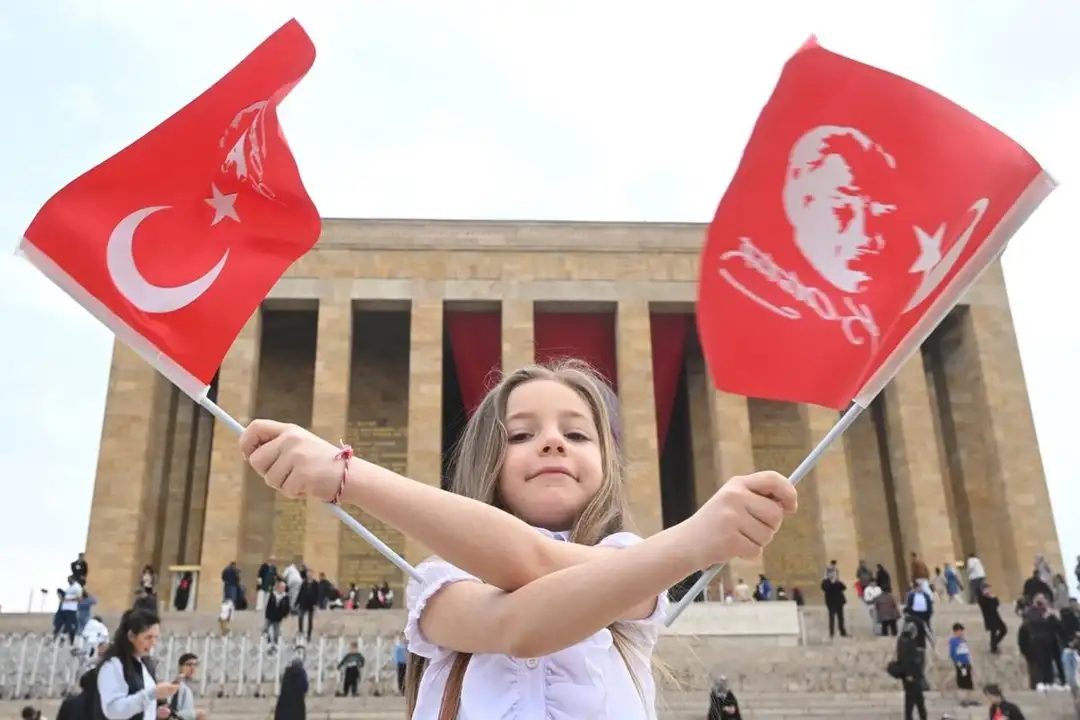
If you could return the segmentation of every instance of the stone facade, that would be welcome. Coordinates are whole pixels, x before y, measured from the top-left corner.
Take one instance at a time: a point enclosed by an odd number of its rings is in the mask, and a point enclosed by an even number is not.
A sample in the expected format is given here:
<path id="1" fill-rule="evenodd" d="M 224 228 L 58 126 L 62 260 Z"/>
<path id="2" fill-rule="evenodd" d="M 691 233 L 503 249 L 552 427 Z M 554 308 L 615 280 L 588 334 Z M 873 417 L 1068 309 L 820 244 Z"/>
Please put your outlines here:
<path id="1" fill-rule="evenodd" d="M 448 401 L 446 313 L 475 310 L 501 313 L 498 353 L 505 368 L 531 361 L 537 311 L 611 313 L 616 328 L 614 349 L 626 438 L 630 500 L 639 529 L 647 535 L 699 505 L 729 477 L 763 467 L 790 473 L 839 416 L 831 410 L 731 396 L 712 389 L 694 336 L 687 340 L 682 368 L 685 420 L 682 425 L 685 473 L 673 475 L 658 442 L 650 328 L 656 313 L 693 313 L 702 225 L 327 220 L 319 246 L 292 267 L 238 337 L 213 385 L 213 398 L 243 423 L 258 414 L 306 425 L 331 441 L 346 440 L 366 457 L 422 482 L 437 484 L 442 478 Z M 800 487 L 800 508 L 761 560 L 733 563 L 725 582 L 765 573 L 778 585 L 802 587 L 812 603 L 824 564 L 836 558 L 849 579 L 859 558 L 884 565 L 903 583 L 910 554 L 917 551 L 933 567 L 977 551 L 1004 598 L 1017 591 L 1037 551 L 1062 566 L 1000 267 L 994 267 Z M 402 575 L 318 505 L 280 499 L 247 469 L 236 450 L 236 436 L 165 382 L 133 353 L 118 345 L 114 354 L 87 548 L 92 586 L 105 610 L 128 605 L 139 568 L 150 563 L 166 580 L 175 565 L 202 567 L 198 604 L 214 608 L 220 599 L 218 576 L 228 561 L 237 560 L 252 592 L 256 566 L 272 554 L 282 563 L 301 559 L 344 586 L 388 581 L 400 590 Z M 415 564 L 427 550 L 356 509 L 355 517 Z M 685 508 L 661 508 L 661 497 L 691 497 Z"/>

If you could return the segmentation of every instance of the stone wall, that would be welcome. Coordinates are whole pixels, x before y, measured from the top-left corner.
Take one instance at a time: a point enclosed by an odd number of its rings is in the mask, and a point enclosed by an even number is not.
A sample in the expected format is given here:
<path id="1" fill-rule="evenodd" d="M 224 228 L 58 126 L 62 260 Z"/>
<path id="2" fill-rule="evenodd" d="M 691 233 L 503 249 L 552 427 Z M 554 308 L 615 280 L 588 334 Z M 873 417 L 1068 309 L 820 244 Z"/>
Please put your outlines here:
<path id="1" fill-rule="evenodd" d="M 291 268 L 231 349 L 220 374 L 219 403 L 242 422 L 261 414 L 310 426 L 315 405 L 324 406 L 320 433 L 345 434 L 360 452 L 394 469 L 436 484 L 440 468 L 443 314 L 449 303 L 466 300 L 500 303 L 504 314 L 504 355 L 528 346 L 533 313 L 550 301 L 610 308 L 623 319 L 622 353 L 644 346 L 641 319 L 651 311 L 693 312 L 702 226 L 674 224 L 327 221 L 319 246 Z M 812 602 L 821 567 L 845 537 L 856 537 L 858 557 L 886 565 L 901 582 L 909 551 L 921 551 L 932 566 L 976 549 L 1005 596 L 1015 591 L 1036 551 L 1061 565 L 1000 269 L 995 266 L 966 297 L 966 303 L 889 390 L 885 402 L 859 420 L 843 439 L 843 458 L 801 485 L 801 508 L 766 554 L 765 569 L 777 584 L 804 586 Z M 167 387 L 142 359 L 119 347 L 114 359 L 87 547 L 104 608 L 127 604 L 137 568 L 150 561 L 163 570 L 177 562 L 203 565 L 206 575 L 199 601 L 217 603 L 217 575 L 227 561 L 238 559 L 250 584 L 255 567 L 272 552 L 284 563 L 312 553 L 313 568 L 345 583 L 400 582 L 400 574 L 346 529 L 308 531 L 335 522 L 322 508 L 277 498 L 236 456 L 234 434 Z M 790 472 L 819 439 L 823 416 L 794 405 L 753 401 L 713 391 L 699 357 L 688 374 L 695 493 L 700 504 L 732 474 L 763 467 Z M 637 505 L 659 499 L 656 449 L 636 443 L 632 474 Z M 361 521 L 415 563 L 428 552 L 361 514 Z M 643 438 L 652 434 L 648 387 L 626 396 Z M 340 335 L 355 307 L 351 342 L 323 343 L 324 373 L 317 375 L 318 329 Z M 843 518 L 827 493 L 850 486 L 851 519 Z M 762 565 L 752 561 L 734 564 L 749 583 Z M 653 531 L 662 513 L 638 508 Z"/>
<path id="2" fill-rule="evenodd" d="M 399 473 L 405 474 L 406 466 L 409 377 L 409 314 L 404 311 L 359 311 L 354 315 L 353 338 L 353 357 L 349 414 L 349 441 L 359 455 Z M 353 582 L 363 591 L 385 579 L 401 594 L 400 572 L 349 529 L 342 526 L 340 561 L 334 578 L 344 587 Z M 404 554 L 404 539 L 400 533 L 358 509 L 348 508 L 349 512 L 365 526 L 400 554 Z"/>
<path id="3" fill-rule="evenodd" d="M 258 388 L 256 396 L 256 415 L 293 423 L 306 427 L 310 425 L 312 409 L 316 315 L 308 310 L 269 310 L 264 312 Z M 251 473 L 247 478 L 247 498 L 244 509 L 243 552 L 240 565 L 249 589 L 254 589 L 255 571 L 272 554 L 281 567 L 301 559 L 303 553 L 305 526 L 304 502 L 287 499 L 266 486 L 260 478 Z"/>
<path id="4" fill-rule="evenodd" d="M 795 516 L 787 518 L 773 542 L 765 551 L 765 572 L 775 586 L 782 586 L 790 591 L 794 587 L 801 588 L 809 600 L 821 595 L 817 590 L 825 563 L 816 484 L 812 476 L 799 486 L 799 511 Z M 752 399 L 749 404 L 755 463 L 758 468 L 767 468 L 789 473 L 802 461 L 810 448 L 805 424 L 797 404 Z M 757 578 L 742 578 L 753 587 Z"/>

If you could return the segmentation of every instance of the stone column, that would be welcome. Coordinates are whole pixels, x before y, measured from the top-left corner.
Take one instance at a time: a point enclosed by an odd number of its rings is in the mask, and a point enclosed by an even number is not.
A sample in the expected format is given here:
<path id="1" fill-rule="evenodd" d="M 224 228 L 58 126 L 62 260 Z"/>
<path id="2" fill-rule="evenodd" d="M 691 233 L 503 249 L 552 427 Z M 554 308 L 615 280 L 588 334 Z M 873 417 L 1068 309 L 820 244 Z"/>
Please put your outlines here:
<path id="1" fill-rule="evenodd" d="M 190 494 L 189 481 L 192 475 L 192 445 L 195 440 L 196 406 L 190 397 L 176 389 L 171 402 L 173 418 L 171 423 L 172 437 L 165 440 L 167 471 L 161 515 L 161 556 L 157 571 L 161 587 L 170 587 L 171 578 L 168 567 L 183 563 L 183 526 L 187 521 L 188 501 Z"/>
<path id="2" fill-rule="evenodd" d="M 182 544 L 183 552 L 181 564 L 194 565 L 200 562 L 205 517 L 214 421 L 213 415 L 201 408 L 197 410 L 194 426 L 195 440 L 192 454 L 194 459 L 191 470 L 190 496 L 186 512 L 186 520 L 182 535 Z"/>
<path id="3" fill-rule="evenodd" d="M 748 401 L 745 397 L 718 391 L 710 384 L 709 401 L 714 447 L 715 477 L 718 488 L 733 477 L 747 475 L 756 471 Z M 741 577 L 752 585 L 759 574 L 764 573 L 764 555 L 752 560 L 734 559 L 727 566 L 724 579 L 730 592 L 737 577 Z"/>
<path id="4" fill-rule="evenodd" d="M 1035 554 L 1043 554 L 1053 569 L 1068 576 L 1073 567 L 1064 567 L 1033 421 L 1022 366 L 1009 308 L 1003 303 L 970 305 L 962 315 L 960 333 L 969 358 L 974 361 L 968 371 L 974 381 L 977 404 L 982 407 L 982 430 L 991 507 L 996 509 L 997 520 L 994 529 L 999 539 L 1000 564 L 1006 576 L 990 582 L 1004 589 L 1004 596 L 1016 591 L 1031 573 Z M 1000 265 L 994 272 L 1000 279 Z"/>
<path id="5" fill-rule="evenodd" d="M 246 483 L 262 483 L 239 452 L 235 433 L 219 421 L 214 421 L 210 466 L 201 553 L 198 593 L 198 609 L 212 612 L 222 601 L 221 571 L 232 561 L 241 562 L 244 509 Z M 225 357 L 218 376 L 217 404 L 243 424 L 250 422 L 255 410 L 261 340 L 261 307 L 247 322 Z M 255 586 L 253 577 L 245 577 L 245 583 L 251 592 Z"/>
<path id="6" fill-rule="evenodd" d="M 854 510 L 852 480 L 843 441 L 839 439 L 830 447 L 819 461 L 808 480 L 816 484 L 825 563 L 835 559 L 844 579 L 852 576 L 858 565 L 858 539 Z M 815 447 L 839 419 L 840 415 L 837 411 L 813 405 L 803 405 L 808 434 L 807 452 Z M 887 531 L 887 522 L 881 526 Z"/>
<path id="7" fill-rule="evenodd" d="M 911 552 L 916 552 L 931 568 L 956 557 L 956 550 L 953 545 L 952 519 L 949 515 L 943 478 L 930 396 L 927 385 L 922 352 L 916 352 L 903 366 L 885 390 L 886 427 L 905 566 L 910 566 Z"/>
<path id="8" fill-rule="evenodd" d="M 616 353 L 622 436 L 627 472 L 627 492 L 635 526 L 640 534 L 647 537 L 663 529 L 656 413 L 653 377 L 650 316 L 648 300 L 636 299 L 619 301 L 617 308 L 616 337 Z"/>
<path id="9" fill-rule="evenodd" d="M 311 431 L 332 443 L 355 441 L 347 437 L 347 429 L 350 388 L 353 320 L 351 300 L 346 292 L 344 297 L 323 298 L 319 300 Z M 307 502 L 304 544 L 304 562 L 315 572 L 326 572 L 329 577 L 336 575 L 339 564 L 341 537 L 341 522 L 329 512 L 325 502 L 312 499 Z"/>
<path id="10" fill-rule="evenodd" d="M 506 299 L 502 301 L 501 314 L 501 364 L 503 373 L 510 373 L 519 368 L 535 362 L 534 323 L 534 309 L 532 300 Z"/>
<path id="11" fill-rule="evenodd" d="M 117 340 L 114 346 L 92 504 L 86 551 L 89 573 L 88 583 L 97 599 L 99 611 L 120 611 L 130 607 L 137 574 L 144 564 L 151 560 L 145 538 L 146 515 L 144 510 L 151 484 L 160 480 L 160 456 L 163 450 L 164 432 L 169 406 L 166 393 L 159 391 L 169 383 L 138 354 Z"/>
<path id="12" fill-rule="evenodd" d="M 442 459 L 442 393 L 444 312 L 442 299 L 419 299 L 413 301 L 410 322 L 410 336 L 407 447 L 407 475 L 412 479 L 439 487 L 441 483 Z M 430 551 L 416 540 L 407 537 L 405 557 L 414 566 L 430 555 Z"/>
<path id="13" fill-rule="evenodd" d="M 687 360 L 687 390 L 689 402 L 692 454 L 692 463 L 694 479 L 695 511 L 711 498 L 719 488 L 721 480 L 717 472 L 717 449 L 711 410 L 713 390 L 702 357 L 698 354 L 690 354 Z M 716 577 L 709 585 L 706 596 L 709 601 L 723 600 L 721 590 L 727 574 L 726 570 Z"/>

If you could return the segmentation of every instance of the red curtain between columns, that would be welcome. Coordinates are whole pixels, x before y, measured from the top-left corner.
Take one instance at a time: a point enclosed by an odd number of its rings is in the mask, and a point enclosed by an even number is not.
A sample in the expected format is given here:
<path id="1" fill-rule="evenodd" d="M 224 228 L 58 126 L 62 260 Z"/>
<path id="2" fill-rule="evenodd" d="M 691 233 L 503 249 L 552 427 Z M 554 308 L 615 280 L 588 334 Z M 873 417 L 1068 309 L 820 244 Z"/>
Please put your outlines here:
<path id="1" fill-rule="evenodd" d="M 498 311 L 490 312 L 476 312 L 457 311 L 446 313 L 446 331 L 448 332 L 462 398 L 469 418 L 483 399 L 492 382 L 493 374 L 501 368 L 501 315 Z"/>
<path id="2" fill-rule="evenodd" d="M 534 332 L 535 354 L 537 362 L 544 363 L 561 358 L 574 358 L 588 362 L 609 381 L 613 388 L 617 388 L 617 375 L 615 341 L 615 313 L 545 313 L 537 312 L 534 317 Z"/>
<path id="3" fill-rule="evenodd" d="M 690 316 L 679 314 L 661 314 L 653 313 L 650 319 L 655 406 L 659 452 L 663 452 L 671 417 L 684 357 L 684 351 L 686 336 L 690 326 Z"/>
<path id="4" fill-rule="evenodd" d="M 617 373 L 614 313 L 536 313 L 534 320 L 534 338 L 537 362 L 545 362 L 564 357 L 581 359 L 591 364 L 617 389 Z M 470 417 L 483 398 L 492 381 L 492 374 L 501 368 L 501 315 L 497 312 L 459 312 L 447 312 L 446 324 L 464 405 Z M 650 324 L 656 420 L 659 446 L 661 453 L 669 426 L 684 355 L 684 347 L 690 321 L 689 316 L 677 314 L 653 314 Z"/>

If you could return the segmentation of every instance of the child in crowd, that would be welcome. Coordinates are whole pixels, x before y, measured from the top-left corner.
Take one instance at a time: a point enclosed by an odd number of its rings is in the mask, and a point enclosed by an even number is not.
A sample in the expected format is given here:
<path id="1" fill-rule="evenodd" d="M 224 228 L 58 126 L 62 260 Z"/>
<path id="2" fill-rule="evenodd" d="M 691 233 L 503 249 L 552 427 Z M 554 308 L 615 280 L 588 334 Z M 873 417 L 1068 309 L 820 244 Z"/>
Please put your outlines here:
<path id="1" fill-rule="evenodd" d="M 972 697 L 973 685 L 972 668 L 970 652 L 966 639 L 964 626 L 960 623 L 954 623 L 952 627 L 952 636 L 949 642 L 949 650 L 950 658 L 954 664 L 956 672 L 956 680 L 960 705 L 964 707 L 980 704 Z"/>
<path id="2" fill-rule="evenodd" d="M 645 540 L 630 533 L 617 403 L 611 390 L 587 365 L 568 361 L 554 366 L 529 366 L 507 375 L 483 400 L 470 419 L 459 443 L 449 492 L 441 491 L 434 476 L 418 483 L 350 455 L 297 426 L 266 420 L 254 420 L 240 438 L 240 449 L 254 470 L 286 496 L 353 504 L 437 553 L 418 567 L 421 580 L 411 580 L 407 588 L 409 664 L 406 681 L 407 715 L 415 720 L 445 720 L 456 717 L 601 717 L 636 720 L 655 717 L 655 688 L 650 662 L 667 602 L 667 589 L 697 570 L 734 558 L 756 558 L 773 538 L 785 515 L 796 510 L 796 489 L 781 475 L 768 471 L 731 479 L 690 518 Z"/>

